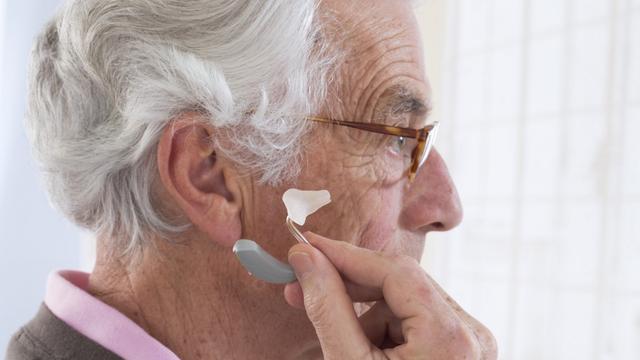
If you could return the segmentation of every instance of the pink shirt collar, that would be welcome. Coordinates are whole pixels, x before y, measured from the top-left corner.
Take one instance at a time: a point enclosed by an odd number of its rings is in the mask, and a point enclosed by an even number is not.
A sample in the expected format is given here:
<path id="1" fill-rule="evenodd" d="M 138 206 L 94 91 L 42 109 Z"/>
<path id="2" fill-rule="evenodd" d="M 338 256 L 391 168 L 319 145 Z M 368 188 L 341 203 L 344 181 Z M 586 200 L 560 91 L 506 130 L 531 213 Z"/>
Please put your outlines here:
<path id="1" fill-rule="evenodd" d="M 88 284 L 89 274 L 77 271 L 64 270 L 50 273 L 44 303 L 56 316 L 78 332 L 123 358 L 129 360 L 147 359 L 162 360 L 175 360 L 179 359 L 173 352 L 148 334 L 134 322 L 112 307 L 95 298 L 86 291 Z"/>

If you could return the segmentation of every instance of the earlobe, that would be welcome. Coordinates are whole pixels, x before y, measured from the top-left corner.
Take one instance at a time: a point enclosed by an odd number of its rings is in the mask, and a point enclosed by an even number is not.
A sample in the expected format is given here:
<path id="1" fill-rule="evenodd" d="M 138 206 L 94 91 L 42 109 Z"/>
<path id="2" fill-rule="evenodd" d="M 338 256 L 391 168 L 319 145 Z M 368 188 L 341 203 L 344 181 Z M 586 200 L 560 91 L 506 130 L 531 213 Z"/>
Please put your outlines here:
<path id="1" fill-rule="evenodd" d="M 173 120 L 164 129 L 158 144 L 157 155 L 157 163 L 160 180 L 170 198 L 200 231 L 222 245 L 231 247 L 240 236 L 241 230 L 240 213 L 241 195 L 236 184 L 232 169 L 223 159 L 218 157 L 211 137 L 215 135 L 211 126 L 200 119 L 200 115 L 195 113 L 186 113 Z"/>

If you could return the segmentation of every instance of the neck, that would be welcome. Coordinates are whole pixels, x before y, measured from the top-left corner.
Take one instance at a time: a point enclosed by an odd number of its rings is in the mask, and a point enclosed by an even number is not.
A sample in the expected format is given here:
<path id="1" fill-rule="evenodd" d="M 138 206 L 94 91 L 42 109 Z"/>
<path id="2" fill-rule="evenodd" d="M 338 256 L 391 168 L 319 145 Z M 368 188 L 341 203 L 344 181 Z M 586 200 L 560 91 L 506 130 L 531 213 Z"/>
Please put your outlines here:
<path id="1" fill-rule="evenodd" d="M 182 359 L 297 358 L 308 348 L 315 348 L 316 342 L 312 327 L 308 326 L 304 312 L 290 308 L 283 300 L 281 287 L 274 287 L 258 282 L 247 276 L 227 249 L 211 248 L 197 249 L 195 240 L 188 245 L 160 245 L 157 249 L 145 251 L 138 263 L 130 266 L 120 261 L 105 258 L 99 248 L 95 269 L 90 278 L 89 291 L 102 301 L 115 308 L 134 321 L 148 333 L 166 346 Z M 170 252 L 163 251 L 165 246 L 172 247 Z"/>

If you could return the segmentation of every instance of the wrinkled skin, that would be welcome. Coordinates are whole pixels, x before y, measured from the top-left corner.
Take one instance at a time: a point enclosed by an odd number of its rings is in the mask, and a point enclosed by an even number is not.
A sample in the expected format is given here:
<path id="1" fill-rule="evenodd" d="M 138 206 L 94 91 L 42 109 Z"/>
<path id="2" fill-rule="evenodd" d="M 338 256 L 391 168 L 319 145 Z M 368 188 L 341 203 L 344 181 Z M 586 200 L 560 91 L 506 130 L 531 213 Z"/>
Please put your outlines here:
<path id="1" fill-rule="evenodd" d="M 231 250 L 234 241 L 240 238 L 254 239 L 276 257 L 284 260 L 295 241 L 284 224 L 286 212 L 280 196 L 290 187 L 312 190 L 328 189 L 333 202 L 311 216 L 304 228 L 327 237 L 388 254 L 405 255 L 419 260 L 424 250 L 425 236 L 429 231 L 446 231 L 460 224 L 462 213 L 456 190 L 442 159 L 435 148 L 411 185 L 404 172 L 408 163 L 398 152 L 396 138 L 363 133 L 357 130 L 320 124 L 316 125 L 306 137 L 302 172 L 296 180 L 277 187 L 258 185 L 252 177 L 241 177 L 226 159 L 212 155 L 204 161 L 201 157 L 205 136 L 216 136 L 215 129 L 197 127 L 186 114 L 177 123 L 189 129 L 172 137 L 166 134 L 159 146 L 160 187 L 168 212 L 186 216 L 195 225 L 177 245 L 159 239 L 135 267 L 128 267 L 103 255 L 105 246 L 98 247 L 98 261 L 90 281 L 92 293 L 127 315 L 182 358 L 276 359 L 321 357 L 321 351 L 315 331 L 303 308 L 300 287 L 288 287 L 284 297 L 283 286 L 266 284 L 250 277 L 233 256 Z M 319 115 L 360 122 L 374 122 L 417 128 L 428 123 L 426 107 L 403 115 L 389 115 L 382 111 L 390 96 L 401 86 L 425 104 L 429 103 L 430 89 L 425 73 L 418 29 L 410 5 L 398 0 L 354 1 L 323 1 L 321 11 L 333 18 L 329 35 L 344 55 L 328 100 Z M 193 196 L 194 185 L 200 191 Z"/>
<path id="2" fill-rule="evenodd" d="M 449 230 L 461 221 L 461 208 L 455 188 L 442 159 L 436 151 L 432 153 L 414 182 L 409 187 L 404 172 L 406 163 L 393 149 L 395 138 L 363 133 L 354 129 L 316 125 L 306 152 L 305 167 L 297 182 L 276 190 L 252 188 L 252 218 L 256 222 L 247 228 L 246 237 L 264 242 L 265 228 L 276 232 L 273 243 L 265 241 L 263 246 L 280 259 L 284 259 L 293 240 L 282 223 L 285 211 L 280 198 L 282 193 L 290 186 L 306 189 L 328 189 L 333 202 L 312 215 L 304 228 L 332 239 L 339 239 L 363 247 L 395 254 L 404 254 L 418 259 L 422 256 L 426 232 Z M 343 40 L 342 47 L 347 53 L 345 61 L 338 75 L 337 95 L 330 100 L 323 115 L 353 121 L 386 123 L 390 125 L 418 127 L 427 124 L 426 114 L 421 114 L 381 119 L 382 115 L 375 112 L 385 104 L 385 98 L 394 87 L 399 85 L 409 88 L 428 103 L 430 90 L 423 63 L 423 57 L 417 25 L 409 6 L 396 1 L 376 2 L 375 11 L 362 11 L 367 8 L 355 2 L 332 1 L 323 3 L 337 14 L 351 14 L 350 18 L 339 17 Z M 278 210 L 276 216 L 263 216 L 272 212 L 274 207 Z"/>

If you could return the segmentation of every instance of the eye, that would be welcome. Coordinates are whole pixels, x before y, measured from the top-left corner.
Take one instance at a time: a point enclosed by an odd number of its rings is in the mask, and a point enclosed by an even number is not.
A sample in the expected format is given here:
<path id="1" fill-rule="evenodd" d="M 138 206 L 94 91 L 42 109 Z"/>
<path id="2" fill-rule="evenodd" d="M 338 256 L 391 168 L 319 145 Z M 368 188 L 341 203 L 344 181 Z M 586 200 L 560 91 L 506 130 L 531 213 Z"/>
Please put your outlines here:
<path id="1" fill-rule="evenodd" d="M 397 136 L 393 141 L 393 149 L 396 153 L 401 154 L 407 153 L 406 152 L 407 142 L 408 142 L 406 138 L 401 136 Z"/>

